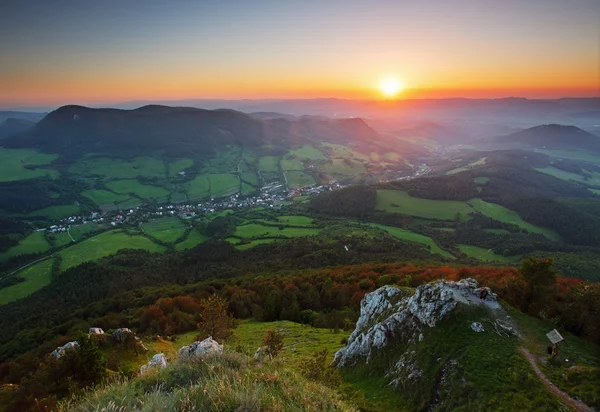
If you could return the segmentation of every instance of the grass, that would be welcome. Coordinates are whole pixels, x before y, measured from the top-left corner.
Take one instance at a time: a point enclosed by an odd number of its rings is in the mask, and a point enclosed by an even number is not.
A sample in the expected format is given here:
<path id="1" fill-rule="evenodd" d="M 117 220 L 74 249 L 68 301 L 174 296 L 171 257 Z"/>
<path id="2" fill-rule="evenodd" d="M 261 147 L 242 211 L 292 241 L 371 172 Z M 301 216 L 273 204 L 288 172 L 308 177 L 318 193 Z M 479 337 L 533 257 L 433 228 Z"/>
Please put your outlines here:
<path id="1" fill-rule="evenodd" d="M 235 245 L 235 248 L 239 250 L 244 250 L 263 244 L 271 243 L 279 241 L 278 239 L 259 239 L 253 240 L 247 243 L 239 244 L 240 245 L 236 244 L 240 241 L 240 239 L 234 238 L 229 238 L 226 240 Z"/>
<path id="2" fill-rule="evenodd" d="M 96 175 L 114 178 L 135 178 L 139 176 L 164 178 L 166 173 L 164 162 L 156 158 L 145 156 L 133 158 L 131 162 L 122 159 L 108 158 L 95 158 L 80 160 L 69 169 L 72 173 L 84 175 Z"/>
<path id="3" fill-rule="evenodd" d="M 547 174 L 562 180 L 572 181 L 580 183 L 587 185 L 600 186 L 600 174 L 593 172 L 588 172 L 584 175 L 568 172 L 552 167 L 548 167 L 544 168 L 536 168 L 536 170 L 542 173 Z"/>
<path id="4" fill-rule="evenodd" d="M 257 237 L 284 237 L 288 238 L 315 235 L 319 233 L 321 229 L 309 228 L 285 228 L 281 231 L 278 227 L 270 226 L 265 226 L 258 224 L 247 224 L 245 225 L 237 226 L 234 236 L 245 239 L 251 239 Z"/>
<path id="5" fill-rule="evenodd" d="M 141 198 L 147 198 L 164 199 L 168 196 L 169 192 L 161 187 L 143 184 L 137 180 L 131 179 L 125 180 L 117 180 L 106 183 L 106 186 L 115 192 L 123 194 L 127 193 L 131 193 Z"/>
<path id="6" fill-rule="evenodd" d="M 289 155 L 281 159 L 280 164 L 281 169 L 286 171 L 291 170 L 296 171 L 300 171 L 304 170 L 304 166 L 302 161 L 296 157 Z"/>
<path id="7" fill-rule="evenodd" d="M 208 176 L 210 183 L 210 190 L 211 196 L 216 197 L 231 195 L 239 192 L 240 183 L 236 175 L 232 174 L 228 174 L 212 174 Z"/>
<path id="8" fill-rule="evenodd" d="M 6 251 L 0 254 L 0 260 L 6 260 L 12 257 L 25 254 L 39 253 L 47 251 L 51 246 L 46 239 L 43 231 L 35 231 L 26 237 L 20 240 L 18 244 L 10 248 Z"/>
<path id="9" fill-rule="evenodd" d="M 188 191 L 188 198 L 191 200 L 195 199 L 199 199 L 210 196 L 210 183 L 208 179 L 208 175 L 197 175 L 194 179 L 190 181 Z"/>
<path id="10" fill-rule="evenodd" d="M 288 154 L 290 156 L 295 156 L 302 160 L 311 160 L 315 161 L 320 160 L 326 160 L 327 158 L 321 151 L 314 147 L 309 145 L 305 145 L 298 148 L 289 151 Z"/>
<path id="11" fill-rule="evenodd" d="M 192 248 L 202 243 L 208 239 L 207 237 L 196 230 L 192 230 L 188 235 L 186 239 L 179 243 L 175 244 L 175 249 L 179 251 Z"/>
<path id="12" fill-rule="evenodd" d="M 241 174 L 241 179 L 256 187 L 260 186 L 260 182 L 256 173 L 252 172 L 246 172 Z"/>
<path id="13" fill-rule="evenodd" d="M 525 221 L 515 212 L 502 206 L 493 203 L 489 203 L 479 199 L 470 199 L 468 202 L 475 210 L 493 219 L 498 221 L 515 225 L 529 232 L 541 234 L 555 241 L 561 241 L 560 236 L 550 229 L 536 226 Z"/>
<path id="14" fill-rule="evenodd" d="M 309 226 L 313 224 L 313 218 L 306 216 L 301 216 L 293 215 L 291 216 L 279 216 L 278 215 L 277 220 L 281 222 L 289 225 L 302 226 Z"/>
<path id="15" fill-rule="evenodd" d="M 370 161 L 370 156 L 361 153 L 355 150 L 348 146 L 330 143 L 322 143 L 321 147 L 327 148 L 332 152 L 330 157 L 334 158 L 347 159 L 356 159 L 366 161 Z"/>
<path id="16" fill-rule="evenodd" d="M 193 161 L 192 159 L 184 158 L 185 159 L 180 159 L 176 161 L 169 163 L 169 177 L 173 177 L 177 176 L 178 173 L 192 166 L 194 162 Z"/>
<path id="17" fill-rule="evenodd" d="M 275 156 L 264 156 L 259 158 L 258 163 L 258 169 L 262 171 L 269 171 L 273 172 L 279 170 L 279 157 Z"/>
<path id="18" fill-rule="evenodd" d="M 81 212 L 79 206 L 73 205 L 57 205 L 51 206 L 30 212 L 24 215 L 27 217 L 43 217 L 55 220 L 77 215 Z"/>
<path id="19" fill-rule="evenodd" d="M 356 160 L 348 159 L 339 159 L 335 158 L 330 161 L 325 163 L 321 165 L 320 169 L 324 172 L 329 174 L 346 175 L 353 175 L 364 174 L 366 171 L 364 164 Z"/>
<path id="20" fill-rule="evenodd" d="M 473 210 L 466 202 L 443 200 L 434 200 L 412 197 L 403 191 L 391 190 L 377 190 L 376 209 L 386 211 L 392 213 L 399 213 L 422 218 L 430 219 L 451 220 L 455 221 L 458 215 L 460 214 L 461 219 L 466 219 Z"/>
<path id="21" fill-rule="evenodd" d="M 165 217 L 167 218 L 155 219 L 143 224 L 143 229 L 145 233 L 164 242 L 170 243 L 174 242 L 185 233 L 185 225 L 176 217 Z"/>
<path id="22" fill-rule="evenodd" d="M 479 185 L 484 184 L 485 184 L 490 181 L 490 178 L 488 177 L 476 177 L 475 179 L 474 177 L 474 182 Z"/>
<path id="23" fill-rule="evenodd" d="M 51 269 L 54 259 L 50 258 L 30 266 L 11 276 L 18 276 L 24 278 L 26 281 L 4 288 L 0 289 L 0 306 L 27 296 L 33 293 L 51 282 Z"/>
<path id="24" fill-rule="evenodd" d="M 87 190 L 82 192 L 81 191 L 81 195 L 89 199 L 97 205 L 100 206 L 108 204 L 116 203 L 124 201 L 128 199 L 128 196 L 121 194 L 116 194 L 112 192 L 105 190 Z"/>
<path id="25" fill-rule="evenodd" d="M 521 257 L 520 255 L 516 256 L 511 256 L 507 257 L 495 253 L 491 250 L 470 245 L 462 244 L 458 244 L 459 249 L 464 253 L 469 256 L 483 261 L 490 262 L 498 262 L 509 263 L 518 262 Z"/>
<path id="26" fill-rule="evenodd" d="M 564 158 L 568 159 L 577 160 L 600 164 L 600 157 L 592 154 L 586 151 L 572 150 L 553 150 L 539 149 L 535 149 L 536 152 L 544 153 L 552 157 L 560 158 Z"/>
<path id="27" fill-rule="evenodd" d="M 410 231 L 405 229 L 377 224 L 370 224 L 370 226 L 376 227 L 384 230 L 393 236 L 401 240 L 403 240 L 422 244 L 428 247 L 431 253 L 436 253 L 449 258 L 454 258 L 451 254 L 444 250 L 439 247 L 432 238 L 419 234 Z"/>
<path id="28" fill-rule="evenodd" d="M 315 181 L 312 176 L 300 171 L 287 171 L 286 174 L 288 185 L 290 188 L 294 189 L 315 184 Z"/>
<path id="29" fill-rule="evenodd" d="M 59 157 L 57 154 L 48 154 L 42 153 L 36 150 L 24 149 L 8 149 L 0 147 L 0 182 L 4 182 L 22 180 L 48 176 L 56 179 L 59 175 L 58 171 L 52 169 L 37 167 L 47 165 Z"/>
<path id="30" fill-rule="evenodd" d="M 462 167 L 450 170 L 445 173 L 446 175 L 450 175 L 458 173 L 464 171 L 472 169 L 474 167 L 484 165 L 488 157 L 484 157 L 476 161 L 470 163 Z"/>
<path id="31" fill-rule="evenodd" d="M 72 246 L 62 250 L 60 254 L 62 257 L 61 270 L 65 270 L 69 268 L 80 264 L 84 262 L 96 260 L 115 253 L 121 249 L 145 249 L 151 252 L 165 252 L 165 247 L 156 244 L 144 237 L 140 236 L 130 236 L 121 231 L 116 230 L 105 232 L 77 243 Z"/>

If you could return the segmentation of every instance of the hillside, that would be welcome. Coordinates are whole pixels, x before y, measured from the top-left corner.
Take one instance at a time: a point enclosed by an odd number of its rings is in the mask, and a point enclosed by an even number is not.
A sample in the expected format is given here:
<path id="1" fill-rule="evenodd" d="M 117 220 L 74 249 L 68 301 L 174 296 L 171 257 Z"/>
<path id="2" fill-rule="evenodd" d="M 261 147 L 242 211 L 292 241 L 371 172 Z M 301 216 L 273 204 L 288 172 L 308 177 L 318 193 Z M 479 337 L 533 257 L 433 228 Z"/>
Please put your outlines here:
<path id="1" fill-rule="evenodd" d="M 517 145 L 547 149 L 571 149 L 588 150 L 596 152 L 600 152 L 600 138 L 577 127 L 555 124 L 547 124 L 538 126 L 517 132 L 506 136 L 502 136 L 494 139 L 495 142 L 505 144 Z"/>
<path id="2" fill-rule="evenodd" d="M 6 138 L 11 135 L 25 131 L 32 127 L 36 123 L 29 120 L 17 118 L 8 118 L 1 122 L 0 123 L 0 139 Z"/>

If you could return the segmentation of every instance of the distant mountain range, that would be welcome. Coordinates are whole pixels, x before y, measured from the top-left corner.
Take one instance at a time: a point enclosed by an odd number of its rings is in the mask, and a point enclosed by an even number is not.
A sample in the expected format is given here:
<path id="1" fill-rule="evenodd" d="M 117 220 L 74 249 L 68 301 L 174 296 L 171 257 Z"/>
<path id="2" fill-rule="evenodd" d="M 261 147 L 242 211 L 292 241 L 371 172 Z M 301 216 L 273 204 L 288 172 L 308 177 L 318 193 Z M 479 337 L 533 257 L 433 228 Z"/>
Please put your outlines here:
<path id="1" fill-rule="evenodd" d="M 32 127 L 35 123 L 35 122 L 19 118 L 9 118 L 0 122 L 0 140 L 8 136 L 25 131 Z"/>
<path id="2" fill-rule="evenodd" d="M 551 149 L 576 149 L 600 152 L 600 137 L 573 126 L 553 124 L 541 125 L 504 136 L 498 137 L 493 140 L 497 143 Z"/>
<path id="3" fill-rule="evenodd" d="M 9 119 L 20 119 L 27 120 L 33 122 L 37 122 L 46 116 L 48 114 L 45 112 L 36 112 L 14 111 L 0 111 L 0 122 Z"/>

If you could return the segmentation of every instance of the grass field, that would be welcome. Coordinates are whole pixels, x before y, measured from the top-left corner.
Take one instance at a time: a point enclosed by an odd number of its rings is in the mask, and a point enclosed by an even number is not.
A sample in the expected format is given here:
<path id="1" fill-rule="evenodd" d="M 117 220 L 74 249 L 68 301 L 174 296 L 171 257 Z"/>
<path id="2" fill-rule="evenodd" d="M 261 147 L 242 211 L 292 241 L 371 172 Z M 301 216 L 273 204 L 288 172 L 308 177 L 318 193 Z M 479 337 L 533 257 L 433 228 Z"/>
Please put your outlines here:
<path id="1" fill-rule="evenodd" d="M 169 177 L 173 177 L 177 176 L 178 173 L 192 166 L 194 162 L 193 161 L 192 159 L 184 158 L 185 159 L 180 159 L 176 161 L 169 163 Z"/>
<path id="2" fill-rule="evenodd" d="M 297 157 L 292 156 L 288 155 L 288 156 L 283 157 L 280 162 L 281 169 L 284 170 L 289 170 L 300 171 L 304 170 L 304 166 L 301 160 Z"/>
<path id="3" fill-rule="evenodd" d="M 311 185 L 316 183 L 313 177 L 303 172 L 297 171 L 286 171 L 286 175 L 289 187 L 293 189 Z"/>
<path id="4" fill-rule="evenodd" d="M 502 206 L 495 204 L 486 202 L 480 199 L 471 199 L 468 203 L 476 210 L 493 219 L 498 221 L 515 225 L 530 232 L 542 234 L 552 240 L 557 241 L 561 241 L 560 236 L 550 229 L 536 226 L 525 221 L 515 212 Z"/>
<path id="5" fill-rule="evenodd" d="M 41 288 L 45 286 L 51 282 L 51 268 L 54 260 L 50 258 L 30 266 L 12 276 L 18 276 L 24 278 L 26 281 L 4 288 L 0 289 L 0 305 L 2 305 L 20 299 L 29 295 Z"/>
<path id="6" fill-rule="evenodd" d="M 289 151 L 288 154 L 290 156 L 295 156 L 301 160 L 314 160 L 312 161 L 321 160 L 326 160 L 327 158 L 321 151 L 312 146 L 308 145 L 305 145 L 298 148 Z"/>
<path id="7" fill-rule="evenodd" d="M 398 213 L 430 219 L 451 220 L 456 220 L 459 213 L 461 220 L 468 219 L 468 214 L 474 211 L 467 203 L 458 201 L 438 200 L 434 200 L 412 197 L 403 191 L 389 190 L 377 190 L 377 198 L 376 209 L 386 211 L 392 213 Z"/>
<path id="8" fill-rule="evenodd" d="M 86 261 L 92 261 L 115 253 L 121 249 L 145 249 L 151 252 L 164 252 L 165 248 L 152 242 L 152 241 L 142 236 L 130 236 L 120 231 L 109 231 L 87 239 L 63 250 L 59 253 L 62 257 L 61 270 L 65 270 L 69 268 L 80 264 Z"/>
<path id="9" fill-rule="evenodd" d="M 97 175 L 115 178 L 134 178 L 139 176 L 164 178 L 166 173 L 165 166 L 162 160 L 152 157 L 144 156 L 135 158 L 131 161 L 127 161 L 122 159 L 108 158 L 95 158 L 82 160 L 78 162 L 69 169 L 72 173 L 84 175 Z"/>
<path id="10" fill-rule="evenodd" d="M 184 241 L 180 242 L 175 245 L 175 249 L 179 251 L 192 248 L 202 243 L 208 239 L 207 237 L 196 230 L 192 230 Z"/>
<path id="11" fill-rule="evenodd" d="M 30 217 L 45 217 L 51 219 L 59 219 L 76 215 L 80 214 L 80 210 L 79 206 L 73 205 L 58 205 L 54 206 L 51 206 L 41 209 L 27 213 L 25 216 Z"/>
<path id="12" fill-rule="evenodd" d="M 490 262 L 501 262 L 505 263 L 518 262 L 522 256 L 511 256 L 507 257 L 495 253 L 491 250 L 470 245 L 462 244 L 458 244 L 459 249 L 464 253 L 469 256 L 483 261 Z"/>
<path id="13" fill-rule="evenodd" d="M 277 220 L 281 222 L 289 225 L 302 226 L 309 226 L 313 224 L 313 218 L 306 216 L 279 216 L 278 215 Z"/>
<path id="14" fill-rule="evenodd" d="M 6 251 L 0 254 L 0 260 L 6 260 L 14 256 L 26 254 L 45 252 L 51 247 L 47 240 L 45 239 L 44 232 L 41 231 L 37 232 L 37 231 L 32 233 L 26 237 L 20 240 L 18 244 L 10 248 Z"/>
<path id="15" fill-rule="evenodd" d="M 143 229 L 146 234 L 165 242 L 170 243 L 175 242 L 178 238 L 182 236 L 185 231 L 185 225 L 176 217 L 165 217 L 167 218 L 155 219 L 143 224 Z"/>
<path id="16" fill-rule="evenodd" d="M 188 197 L 190 200 L 199 199 L 210 196 L 210 183 L 207 175 L 199 175 L 189 182 Z"/>
<path id="17" fill-rule="evenodd" d="M 260 184 L 257 174 L 253 172 L 244 172 L 246 173 L 241 173 L 241 179 L 245 181 L 256 187 L 258 187 Z"/>
<path id="18" fill-rule="evenodd" d="M 545 168 L 536 168 L 535 170 L 552 176 L 562 180 L 573 181 L 587 185 L 600 186 L 600 173 L 589 172 L 585 175 L 578 174 L 564 171 L 553 167 L 547 167 Z"/>
<path id="19" fill-rule="evenodd" d="M 239 250 L 244 250 L 263 244 L 271 243 L 279 241 L 278 239 L 259 239 L 253 240 L 248 243 L 245 243 L 240 245 L 236 245 L 240 240 L 241 239 L 233 238 L 232 238 L 225 239 L 236 246 L 234 247 Z"/>
<path id="20" fill-rule="evenodd" d="M 505 234 L 509 234 L 511 233 L 507 230 L 503 229 L 483 229 L 485 233 L 498 234 L 502 235 Z"/>
<path id="21" fill-rule="evenodd" d="M 450 175 L 469 170 L 473 168 L 474 167 L 479 166 L 485 164 L 487 157 L 484 157 L 476 161 L 470 163 L 462 167 L 450 170 L 445 173 L 446 175 Z"/>
<path id="22" fill-rule="evenodd" d="M 401 240 L 403 240 L 422 244 L 429 247 L 430 253 L 436 253 L 449 258 L 454 258 L 451 254 L 444 250 L 439 247 L 432 238 L 419 234 L 410 231 L 405 229 L 394 227 L 377 224 L 370 224 L 371 226 L 379 228 L 384 230 L 393 236 Z"/>
<path id="23" fill-rule="evenodd" d="M 485 183 L 489 182 L 490 178 L 486 177 L 477 177 L 473 179 L 476 184 L 487 184 Z"/>
<path id="24" fill-rule="evenodd" d="M 587 162 L 600 164 L 600 156 L 597 156 L 585 151 L 571 150 L 555 150 L 535 149 L 536 152 L 543 153 L 548 155 L 552 157 L 569 159 L 576 160 L 586 161 Z"/>
<path id="25" fill-rule="evenodd" d="M 331 162 L 326 162 L 321 165 L 320 169 L 326 173 L 330 174 L 343 175 L 355 175 L 362 174 L 366 172 L 364 165 L 360 162 L 355 160 L 349 159 L 332 159 Z"/>
<path id="26" fill-rule="evenodd" d="M 89 199 L 97 205 L 100 206 L 108 204 L 116 203 L 124 201 L 128 199 L 127 195 L 120 194 L 116 194 L 112 192 L 105 190 L 87 190 L 82 192 L 81 191 L 81 195 Z"/>
<path id="27" fill-rule="evenodd" d="M 15 181 L 36 178 L 46 176 L 57 178 L 59 174 L 57 170 L 41 168 L 34 168 L 30 169 L 25 167 L 43 166 L 48 165 L 60 156 L 53 154 L 45 154 L 36 150 L 24 149 L 8 149 L 0 147 L 0 182 Z"/>
<path id="28" fill-rule="evenodd" d="M 275 156 L 264 156 L 259 159 L 258 164 L 258 169 L 262 171 L 270 171 L 274 172 L 279 170 L 279 157 Z"/>
<path id="29" fill-rule="evenodd" d="M 234 236 L 245 239 L 250 239 L 256 237 L 298 237 L 315 235 L 319 233 L 321 229 L 309 228 L 285 228 L 281 231 L 278 227 L 272 226 L 265 226 L 258 224 L 249 224 L 245 225 L 237 226 Z"/>
<path id="30" fill-rule="evenodd" d="M 348 146 L 330 143 L 322 143 L 320 147 L 326 148 L 331 151 L 331 157 L 335 158 L 348 159 L 355 159 L 365 161 L 370 161 L 370 156 L 361 153 Z"/>
<path id="31" fill-rule="evenodd" d="M 239 192 L 240 183 L 236 175 L 230 174 L 210 174 L 208 176 L 210 183 L 210 190 L 211 196 L 216 197 L 231 195 Z"/>
<path id="32" fill-rule="evenodd" d="M 166 199 L 169 193 L 168 191 L 161 187 L 142 184 L 138 180 L 130 179 L 126 180 L 119 180 L 108 182 L 107 181 L 106 186 L 115 192 L 123 194 L 132 193 L 142 198 Z"/>

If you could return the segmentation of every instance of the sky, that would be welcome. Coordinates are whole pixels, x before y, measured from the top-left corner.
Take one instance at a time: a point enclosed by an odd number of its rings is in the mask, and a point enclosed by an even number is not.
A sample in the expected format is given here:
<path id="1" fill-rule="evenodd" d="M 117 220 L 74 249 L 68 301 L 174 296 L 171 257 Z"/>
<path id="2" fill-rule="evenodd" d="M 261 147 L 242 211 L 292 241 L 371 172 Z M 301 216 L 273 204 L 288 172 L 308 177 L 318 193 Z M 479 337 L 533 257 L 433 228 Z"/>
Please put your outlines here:
<path id="1" fill-rule="evenodd" d="M 398 80 L 405 88 L 392 98 L 495 97 L 513 96 L 539 98 L 570 96 L 600 96 L 600 0 L 295 0 L 61 1 L 3 0 L 0 16 L 0 107 L 75 104 L 94 104 L 140 100 L 171 100 L 198 98 L 246 99 L 332 97 L 350 99 L 381 99 L 386 98 L 377 86 L 385 79 Z"/>

